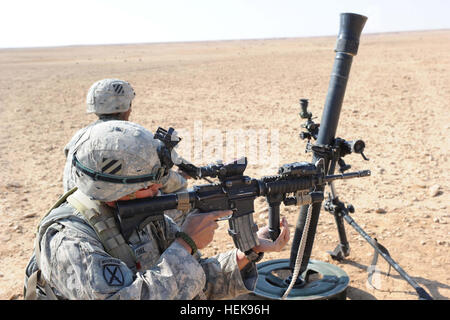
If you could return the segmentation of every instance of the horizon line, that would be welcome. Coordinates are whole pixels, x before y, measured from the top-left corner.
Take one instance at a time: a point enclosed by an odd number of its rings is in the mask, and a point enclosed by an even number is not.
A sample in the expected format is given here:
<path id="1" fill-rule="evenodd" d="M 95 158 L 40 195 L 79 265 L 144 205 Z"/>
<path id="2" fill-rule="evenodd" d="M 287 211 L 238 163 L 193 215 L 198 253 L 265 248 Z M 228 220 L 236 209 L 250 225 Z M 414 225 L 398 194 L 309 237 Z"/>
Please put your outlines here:
<path id="1" fill-rule="evenodd" d="M 276 40 L 302 39 L 335 37 L 338 34 L 331 34 L 329 35 L 301 36 L 294 36 L 292 37 L 286 36 L 262 38 L 247 38 L 225 39 L 192 40 L 159 41 L 151 42 L 146 41 L 140 42 L 108 43 L 86 44 L 75 44 L 59 45 L 37 46 L 11 47 L 0 47 L 0 50 L 42 49 L 70 48 L 71 47 L 83 47 L 106 46 L 116 46 L 139 45 L 168 44 L 188 44 L 197 43 L 220 42 L 245 41 Z M 413 33 L 433 32 L 444 31 L 450 31 L 450 28 L 440 28 L 436 29 L 421 29 L 397 31 L 373 32 L 362 33 L 365 35 L 371 36 L 375 35 L 386 34 Z"/>

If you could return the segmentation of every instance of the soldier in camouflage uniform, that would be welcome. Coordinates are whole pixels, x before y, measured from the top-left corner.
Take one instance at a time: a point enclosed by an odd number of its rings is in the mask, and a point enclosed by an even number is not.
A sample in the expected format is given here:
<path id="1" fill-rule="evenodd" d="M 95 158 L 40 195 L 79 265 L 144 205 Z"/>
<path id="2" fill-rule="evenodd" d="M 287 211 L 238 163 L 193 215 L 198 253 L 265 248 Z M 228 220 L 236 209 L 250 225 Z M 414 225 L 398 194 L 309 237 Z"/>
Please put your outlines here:
<path id="1" fill-rule="evenodd" d="M 145 220 L 126 238 L 121 234 L 115 210 L 116 200 L 129 200 L 157 195 L 161 186 L 160 175 L 163 171 L 156 150 L 158 142 L 148 130 L 134 123 L 122 121 L 107 121 L 88 128 L 74 147 L 75 162 L 71 169 L 78 189 L 73 189 L 64 195 L 41 221 L 36 235 L 35 250 L 26 269 L 25 288 L 25 299 L 205 299 L 228 299 L 250 291 L 255 287 L 257 270 L 253 259 L 236 249 L 208 258 L 201 258 L 194 251 L 204 248 L 212 241 L 218 218 L 229 215 L 232 211 L 218 211 L 207 213 L 191 212 L 180 229 L 168 216 L 160 215 Z M 272 242 L 266 238 L 267 227 L 258 232 L 260 244 L 252 249 L 258 254 L 269 251 L 280 251 L 290 238 L 287 223 L 283 219 L 279 238 Z M 106 174 L 112 166 L 116 168 L 114 174 Z M 123 177 L 134 180 L 124 182 Z"/>
<path id="2" fill-rule="evenodd" d="M 128 82 L 118 79 L 104 79 L 96 82 L 91 86 L 88 92 L 86 101 L 88 114 L 94 113 L 98 116 L 98 120 L 79 130 L 75 134 L 69 142 L 64 148 L 64 153 L 66 157 L 66 162 L 64 170 L 63 183 L 64 193 L 75 187 L 74 179 L 71 175 L 72 149 L 83 134 L 90 126 L 103 122 L 113 120 L 119 120 L 128 121 L 131 113 L 131 109 L 132 101 L 135 97 L 135 93 L 132 87 Z M 161 191 L 168 193 L 179 191 L 185 189 L 187 185 L 186 179 L 175 171 L 170 171 L 170 174 L 163 183 L 163 187 Z"/>
<path id="3" fill-rule="evenodd" d="M 63 187 L 65 193 L 75 186 L 74 180 L 71 169 L 73 148 L 87 129 L 92 126 L 106 121 L 115 120 L 119 120 L 128 121 L 131 113 L 132 100 L 136 97 L 134 90 L 128 82 L 118 79 L 104 79 L 95 82 L 88 91 L 86 101 L 88 114 L 94 113 L 98 116 L 98 120 L 94 121 L 86 127 L 78 130 L 69 142 L 64 148 L 64 153 L 66 157 L 66 162 L 63 175 Z M 187 186 L 186 178 L 171 169 L 162 182 L 163 186 L 160 190 L 164 193 L 183 191 Z M 166 212 L 177 224 L 181 225 L 185 218 L 185 214 L 177 209 Z M 110 171 L 115 169 L 111 167 Z"/>

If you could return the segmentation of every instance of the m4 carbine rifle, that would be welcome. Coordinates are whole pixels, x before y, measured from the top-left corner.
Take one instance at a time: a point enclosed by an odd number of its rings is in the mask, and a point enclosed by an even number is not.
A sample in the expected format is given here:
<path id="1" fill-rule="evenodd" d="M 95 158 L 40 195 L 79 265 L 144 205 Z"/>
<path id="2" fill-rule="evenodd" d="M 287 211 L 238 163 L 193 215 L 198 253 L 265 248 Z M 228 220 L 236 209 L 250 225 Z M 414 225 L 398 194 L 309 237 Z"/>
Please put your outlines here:
<path id="1" fill-rule="evenodd" d="M 229 223 L 229 233 L 233 239 L 235 246 L 243 252 L 246 252 L 260 243 L 256 234 L 258 227 L 253 221 L 254 201 L 257 197 L 266 196 L 272 218 L 269 224 L 272 239 L 277 239 L 279 232 L 279 208 L 281 201 L 286 205 L 304 205 L 323 200 L 323 192 L 313 192 L 314 188 L 335 180 L 369 176 L 371 172 L 367 170 L 333 175 L 325 175 L 323 169 L 323 161 L 319 161 L 315 164 L 298 162 L 285 165 L 281 167 L 277 175 L 254 179 L 244 175 L 247 164 L 247 158 L 242 158 L 227 164 L 217 164 L 209 167 L 209 175 L 218 177 L 219 181 L 215 183 L 194 186 L 190 191 L 162 195 L 158 197 L 116 202 L 122 232 L 126 237 L 136 228 L 150 217 L 162 215 L 165 210 L 190 208 L 197 209 L 201 212 L 208 212 L 218 210 L 233 210 L 232 215 L 228 217 Z"/>

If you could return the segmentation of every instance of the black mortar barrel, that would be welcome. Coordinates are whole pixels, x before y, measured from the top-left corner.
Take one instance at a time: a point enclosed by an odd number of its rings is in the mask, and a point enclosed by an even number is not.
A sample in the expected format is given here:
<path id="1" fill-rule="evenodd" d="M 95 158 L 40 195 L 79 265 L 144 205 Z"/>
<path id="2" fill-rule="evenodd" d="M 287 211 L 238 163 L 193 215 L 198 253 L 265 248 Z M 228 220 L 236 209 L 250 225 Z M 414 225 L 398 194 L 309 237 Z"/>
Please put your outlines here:
<path id="1" fill-rule="evenodd" d="M 347 83 L 353 58 L 357 54 L 360 36 L 366 21 L 368 17 L 352 13 L 342 13 L 340 16 L 340 27 L 335 50 L 336 54 L 328 90 L 321 121 L 317 140 L 317 144 L 322 145 L 328 145 L 332 143 L 335 137 L 336 132 Z M 307 268 L 311 254 L 322 203 L 318 202 L 313 204 L 311 219 L 300 271 L 300 275 Z M 296 226 L 290 257 L 290 268 L 294 269 L 297 254 L 306 220 L 308 204 L 301 207 Z M 324 159 L 326 171 L 328 171 L 329 159 Z M 318 155 L 313 153 L 313 160 L 314 164 L 319 158 Z M 323 187 L 317 189 L 316 191 L 323 191 Z M 333 172 L 326 172 L 326 174 L 333 174 Z"/>

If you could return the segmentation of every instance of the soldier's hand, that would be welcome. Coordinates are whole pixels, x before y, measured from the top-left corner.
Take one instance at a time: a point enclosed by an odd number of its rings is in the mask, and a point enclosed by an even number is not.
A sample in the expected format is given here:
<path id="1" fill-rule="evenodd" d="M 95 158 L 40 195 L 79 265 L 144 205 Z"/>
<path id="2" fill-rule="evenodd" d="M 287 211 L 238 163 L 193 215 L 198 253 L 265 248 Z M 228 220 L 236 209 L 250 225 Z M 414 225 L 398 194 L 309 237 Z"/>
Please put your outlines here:
<path id="1" fill-rule="evenodd" d="M 290 234 L 288 223 L 284 216 L 280 224 L 280 233 L 278 237 L 275 241 L 270 240 L 268 227 L 266 226 L 260 229 L 257 233 L 259 240 L 260 244 L 252 249 L 256 252 L 278 252 L 282 250 L 289 240 Z"/>
<path id="2" fill-rule="evenodd" d="M 289 227 L 286 218 L 283 218 L 280 224 L 280 233 L 278 237 L 275 241 L 272 241 L 269 236 L 269 230 L 267 226 L 264 227 L 258 230 L 257 234 L 260 244 L 252 249 L 256 252 L 278 252 L 282 250 L 289 240 L 290 236 Z M 242 251 L 238 250 L 237 253 L 237 263 L 240 270 L 242 270 L 249 262 Z"/>
<path id="3" fill-rule="evenodd" d="M 189 214 L 181 227 L 181 231 L 187 234 L 195 243 L 198 249 L 202 249 L 206 247 L 213 239 L 215 230 L 218 228 L 218 224 L 215 220 L 232 214 L 232 210 L 227 210 L 225 211 L 215 211 L 207 213 L 193 213 Z"/>

